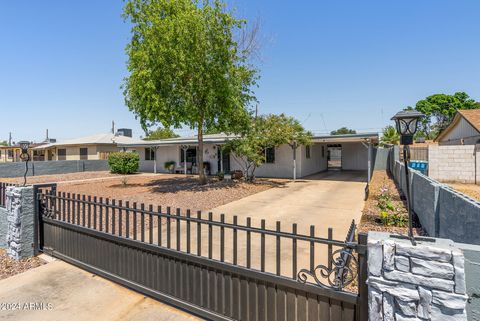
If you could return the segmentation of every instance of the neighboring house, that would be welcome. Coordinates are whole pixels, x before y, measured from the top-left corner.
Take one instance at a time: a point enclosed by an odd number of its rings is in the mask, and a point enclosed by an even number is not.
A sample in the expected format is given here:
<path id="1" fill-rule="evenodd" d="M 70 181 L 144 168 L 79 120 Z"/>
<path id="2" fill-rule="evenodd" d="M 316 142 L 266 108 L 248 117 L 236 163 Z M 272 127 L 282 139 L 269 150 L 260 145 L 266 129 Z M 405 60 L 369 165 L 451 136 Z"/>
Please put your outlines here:
<path id="1" fill-rule="evenodd" d="M 21 149 L 19 145 L 5 146 L 0 146 L 0 162 L 18 162 L 22 161 L 20 157 L 21 153 Z M 42 160 L 42 153 L 34 148 L 44 145 L 40 143 L 38 144 L 31 144 L 29 147 L 29 154 L 31 160 Z"/>
<path id="2" fill-rule="evenodd" d="M 346 170 L 362 170 L 367 172 L 373 156 L 372 145 L 378 143 L 378 133 L 364 133 L 366 134 L 315 136 L 312 140 L 312 146 L 298 146 L 296 153 L 296 177 L 303 177 L 329 169 L 328 154 L 334 154 L 339 161 L 331 167 Z M 133 143 L 123 143 L 117 144 L 126 150 L 138 152 L 140 156 L 140 171 L 153 172 L 168 172 L 164 167 L 165 162 L 175 162 L 175 169 L 179 172 L 184 172 L 184 159 L 187 163 L 187 171 L 195 173 L 197 152 L 197 136 L 185 137 Z M 211 175 L 221 172 L 227 173 L 241 169 L 240 161 L 236 156 L 225 153 L 219 147 L 235 137 L 223 134 L 204 135 L 204 159 Z M 293 149 L 288 145 L 283 145 L 265 150 L 266 162 L 256 170 L 256 176 L 265 177 L 292 178 L 293 174 Z"/>
<path id="3" fill-rule="evenodd" d="M 480 144 L 480 109 L 474 109 L 470 110 L 458 110 L 453 120 L 446 129 L 443 130 L 435 140 L 440 145 L 471 145 Z"/>
<path id="4" fill-rule="evenodd" d="M 139 141 L 131 138 L 131 131 L 122 129 L 119 129 L 116 134 L 109 133 L 105 134 L 101 134 L 69 140 L 42 145 L 34 148 L 34 151 L 42 153 L 45 161 L 74 160 L 106 160 L 110 153 L 119 151 L 118 144 L 131 144 Z"/>
<path id="5" fill-rule="evenodd" d="M 439 145 L 432 144 L 428 146 L 428 160 L 429 164 L 428 175 L 432 178 L 444 182 L 450 182 L 471 183 L 478 184 L 480 181 L 480 109 L 474 109 L 472 110 L 458 110 L 453 120 L 446 129 L 441 132 L 435 140 Z"/>

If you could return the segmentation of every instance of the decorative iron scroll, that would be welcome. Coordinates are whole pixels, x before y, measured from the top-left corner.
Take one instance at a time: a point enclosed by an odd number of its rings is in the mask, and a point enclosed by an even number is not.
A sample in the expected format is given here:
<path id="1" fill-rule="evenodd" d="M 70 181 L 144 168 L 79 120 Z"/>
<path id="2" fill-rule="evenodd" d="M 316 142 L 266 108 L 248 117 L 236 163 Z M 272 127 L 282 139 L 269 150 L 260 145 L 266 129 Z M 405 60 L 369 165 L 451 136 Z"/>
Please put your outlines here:
<path id="1" fill-rule="evenodd" d="M 43 217 L 50 218 L 55 218 L 55 212 L 53 208 L 51 209 L 47 206 L 47 202 L 46 197 L 42 197 L 42 195 L 39 195 L 39 209 L 40 213 Z"/>
<path id="2" fill-rule="evenodd" d="M 303 269 L 298 272 L 298 281 L 302 283 L 307 283 L 308 277 L 310 276 L 318 286 L 329 289 L 340 290 L 354 281 L 358 272 L 358 262 L 351 249 L 343 248 L 332 252 L 332 267 L 330 268 L 324 265 L 319 265 L 315 267 L 313 271 L 307 269 Z"/>

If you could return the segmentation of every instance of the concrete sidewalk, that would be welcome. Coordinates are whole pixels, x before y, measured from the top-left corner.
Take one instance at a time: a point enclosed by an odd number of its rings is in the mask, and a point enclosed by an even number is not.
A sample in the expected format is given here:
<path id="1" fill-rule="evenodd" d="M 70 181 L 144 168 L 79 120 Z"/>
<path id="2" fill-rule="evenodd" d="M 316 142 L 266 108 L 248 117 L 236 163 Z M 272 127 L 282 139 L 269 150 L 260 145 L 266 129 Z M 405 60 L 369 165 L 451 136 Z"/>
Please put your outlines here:
<path id="1" fill-rule="evenodd" d="M 25 321 L 29 320 L 42 321 L 67 320 L 72 321 L 89 320 L 163 320 L 174 321 L 201 320 L 184 312 L 147 297 L 61 261 L 57 260 L 15 276 L 0 281 L 0 320 L 6 320 Z"/>

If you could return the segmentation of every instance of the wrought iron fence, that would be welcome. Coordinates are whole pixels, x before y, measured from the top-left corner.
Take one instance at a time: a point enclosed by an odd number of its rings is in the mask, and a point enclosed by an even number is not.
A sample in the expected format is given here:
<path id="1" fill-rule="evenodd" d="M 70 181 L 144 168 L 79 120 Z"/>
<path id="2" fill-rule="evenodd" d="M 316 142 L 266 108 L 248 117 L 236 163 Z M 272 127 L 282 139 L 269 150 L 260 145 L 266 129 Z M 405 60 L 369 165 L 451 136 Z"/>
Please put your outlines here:
<path id="1" fill-rule="evenodd" d="M 309 235 L 297 233 L 297 223 L 292 224 L 290 232 L 286 232 L 279 221 L 275 221 L 275 228 L 268 228 L 265 219 L 260 220 L 260 226 L 254 226 L 250 217 L 246 217 L 246 225 L 239 224 L 238 216 L 234 216 L 227 222 L 224 214 L 214 216 L 212 212 L 206 214 L 199 211 L 193 214 L 190 210 L 182 211 L 177 208 L 174 213 L 170 207 L 153 206 L 126 201 L 54 191 L 38 193 L 41 206 L 41 213 L 43 217 L 94 230 L 112 235 L 183 252 L 229 264 L 289 278 L 304 283 L 311 283 L 327 289 L 342 290 L 356 279 L 358 267 L 356 251 L 359 246 L 355 241 L 355 221 L 351 222 L 345 241 L 333 240 L 333 229 L 329 228 L 327 238 L 316 236 L 315 226 L 311 225 Z"/>
<path id="2" fill-rule="evenodd" d="M 6 205 L 6 191 L 7 187 L 11 186 L 15 186 L 15 184 L 11 183 L 0 182 L 0 207 L 5 207 Z"/>

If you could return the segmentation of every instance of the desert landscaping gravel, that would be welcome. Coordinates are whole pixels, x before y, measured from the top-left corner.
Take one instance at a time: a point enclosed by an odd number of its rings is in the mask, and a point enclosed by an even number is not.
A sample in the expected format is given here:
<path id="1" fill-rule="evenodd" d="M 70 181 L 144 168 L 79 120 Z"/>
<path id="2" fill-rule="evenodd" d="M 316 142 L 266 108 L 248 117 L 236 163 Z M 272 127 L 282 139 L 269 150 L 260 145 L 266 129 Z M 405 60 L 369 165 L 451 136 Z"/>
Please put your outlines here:
<path id="1" fill-rule="evenodd" d="M 405 213 L 407 213 L 405 202 L 401 198 L 400 194 L 393 180 L 389 177 L 387 173 L 383 171 L 375 171 L 372 177 L 369 189 L 370 191 L 369 196 L 365 204 L 361 221 L 358 227 L 358 232 L 376 231 L 393 233 L 397 234 L 408 235 L 408 227 L 385 226 L 380 221 L 380 210 L 377 206 L 378 197 L 382 187 L 387 188 L 392 194 L 392 200 L 395 207 L 398 208 Z M 421 228 L 414 228 L 414 235 L 423 235 L 423 232 Z"/>
<path id="2" fill-rule="evenodd" d="M 125 201 L 135 202 L 139 205 L 143 202 L 147 208 L 150 203 L 155 208 L 159 205 L 163 207 L 179 208 L 183 210 L 189 209 L 193 211 L 202 210 L 209 210 L 219 206 L 283 184 L 277 180 L 260 180 L 255 183 L 248 183 L 241 181 L 220 181 L 211 177 L 206 185 L 199 185 L 197 177 L 169 174 L 159 174 L 154 176 L 126 176 L 126 186 L 122 177 L 100 181 L 92 181 L 76 183 L 64 183 L 57 186 L 60 192 L 94 196 Z"/>
<path id="3" fill-rule="evenodd" d="M 21 260 L 17 261 L 9 257 L 4 249 L 0 249 L 0 280 L 24 272 L 28 270 L 39 266 L 45 264 L 42 260 L 36 257 Z"/>
<path id="4" fill-rule="evenodd" d="M 27 177 L 27 184 L 49 183 L 56 182 L 75 181 L 79 180 L 104 178 L 121 177 L 117 174 L 113 174 L 108 171 L 95 171 L 93 172 L 82 172 L 63 174 L 49 175 L 35 176 L 31 176 Z M 23 184 L 23 177 L 17 178 L 1 178 L 0 176 L 0 181 L 3 182 Z"/>

